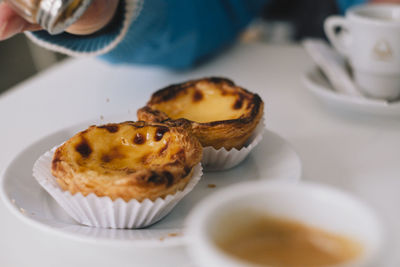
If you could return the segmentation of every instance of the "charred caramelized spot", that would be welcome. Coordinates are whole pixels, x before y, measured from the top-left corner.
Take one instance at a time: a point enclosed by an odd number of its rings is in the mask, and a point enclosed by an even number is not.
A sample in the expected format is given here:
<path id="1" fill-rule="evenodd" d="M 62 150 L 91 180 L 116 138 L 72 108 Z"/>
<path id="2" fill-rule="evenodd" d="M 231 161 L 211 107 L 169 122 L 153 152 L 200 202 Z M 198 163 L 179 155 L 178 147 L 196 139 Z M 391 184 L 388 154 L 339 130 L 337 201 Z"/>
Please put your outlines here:
<path id="1" fill-rule="evenodd" d="M 132 122 L 132 126 L 133 125 L 137 128 L 143 128 L 144 127 L 146 123 L 143 121 L 138 121 L 136 122 Z"/>
<path id="2" fill-rule="evenodd" d="M 57 169 L 58 165 L 58 164 L 61 160 L 61 156 L 62 154 L 60 149 L 57 149 L 53 158 L 52 164 L 52 168 L 53 170 Z"/>
<path id="3" fill-rule="evenodd" d="M 251 109 L 252 107 L 252 103 L 250 100 L 247 104 L 246 110 L 247 109 Z"/>
<path id="4" fill-rule="evenodd" d="M 201 91 L 197 90 L 196 89 L 193 95 L 192 101 L 195 102 L 197 102 L 203 99 L 203 93 Z"/>
<path id="5" fill-rule="evenodd" d="M 146 153 L 148 154 L 143 155 L 141 159 L 142 164 L 146 165 L 149 161 L 150 162 L 152 158 L 153 158 L 151 153 Z"/>
<path id="6" fill-rule="evenodd" d="M 89 157 L 92 152 L 92 150 L 88 143 L 86 139 L 82 139 L 80 143 L 76 145 L 75 149 L 76 149 L 77 152 L 81 154 L 81 156 L 85 158 Z"/>
<path id="7" fill-rule="evenodd" d="M 155 172 L 154 171 L 150 177 L 149 177 L 147 181 L 150 183 L 153 183 L 157 185 L 164 183 L 164 181 L 163 177 L 158 174 Z"/>
<path id="8" fill-rule="evenodd" d="M 105 163 L 111 162 L 112 160 L 116 159 L 120 159 L 126 157 L 121 153 L 120 152 L 117 147 L 113 147 L 109 152 L 102 155 L 101 160 Z"/>
<path id="9" fill-rule="evenodd" d="M 154 94 L 153 93 L 152 99 L 160 97 L 159 98 L 159 100 L 155 103 L 160 102 L 167 101 L 174 98 L 181 90 L 185 89 L 185 86 L 182 84 L 173 84 L 171 85 L 166 87 L 158 91 Z"/>
<path id="10" fill-rule="evenodd" d="M 112 125 L 111 124 L 107 125 L 99 126 L 98 128 L 102 129 L 106 129 L 108 132 L 113 133 L 117 132 L 119 128 L 118 125 Z"/>
<path id="11" fill-rule="evenodd" d="M 190 173 L 191 169 L 189 166 L 185 166 L 184 169 L 185 173 L 183 177 L 182 178 L 186 177 L 189 173 Z"/>
<path id="12" fill-rule="evenodd" d="M 163 137 L 165 133 L 169 131 L 168 127 L 161 126 L 157 128 L 154 138 L 155 141 L 160 141 Z"/>
<path id="13" fill-rule="evenodd" d="M 226 90 L 222 89 L 219 91 L 221 91 L 221 95 L 224 96 L 228 95 L 230 93 Z"/>
<path id="14" fill-rule="evenodd" d="M 242 108 L 244 99 L 242 95 L 239 95 L 238 99 L 236 100 L 233 106 L 233 109 L 240 109 Z"/>
<path id="15" fill-rule="evenodd" d="M 209 81 L 213 83 L 223 83 L 223 82 L 227 83 L 232 86 L 235 84 L 230 80 L 225 78 L 217 77 L 211 77 L 207 79 L 209 80 Z"/>
<path id="16" fill-rule="evenodd" d="M 169 172 L 168 171 L 164 171 L 163 174 L 163 175 L 167 181 L 167 182 L 166 186 L 169 187 L 173 184 L 174 178 L 173 180 L 173 175 Z"/>
<path id="17" fill-rule="evenodd" d="M 261 104 L 262 106 L 262 101 L 259 95 L 257 94 L 255 94 L 251 102 L 252 102 L 252 107 L 253 107 L 251 111 L 251 116 L 252 118 L 256 117 L 259 111 L 259 108 Z"/>
<path id="18" fill-rule="evenodd" d="M 160 173 L 153 172 L 146 182 L 151 183 L 158 185 L 165 184 L 167 188 L 168 187 L 172 186 L 172 185 L 174 181 L 173 175 L 169 172 L 167 171 L 162 171 L 164 172 Z"/>
<path id="19" fill-rule="evenodd" d="M 164 146 L 159 150 L 158 154 L 161 155 L 165 152 L 163 151 L 166 151 L 169 145 L 168 141 L 165 145 L 166 146 Z"/>
<path id="20" fill-rule="evenodd" d="M 133 141 L 134 143 L 140 145 L 144 143 L 146 141 L 144 136 L 142 134 L 138 133 L 136 133 L 136 134 Z"/>
<path id="21" fill-rule="evenodd" d="M 127 174 L 131 174 L 135 172 L 135 170 L 130 168 L 126 168 L 125 170 Z"/>

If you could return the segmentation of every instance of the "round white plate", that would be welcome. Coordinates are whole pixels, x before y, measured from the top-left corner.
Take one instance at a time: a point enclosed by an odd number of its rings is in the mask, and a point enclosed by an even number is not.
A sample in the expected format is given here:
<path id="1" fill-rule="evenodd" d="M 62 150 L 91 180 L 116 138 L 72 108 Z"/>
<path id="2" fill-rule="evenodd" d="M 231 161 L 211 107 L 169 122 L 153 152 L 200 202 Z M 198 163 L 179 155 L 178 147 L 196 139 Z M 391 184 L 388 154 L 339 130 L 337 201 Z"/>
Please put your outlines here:
<path id="1" fill-rule="evenodd" d="M 88 124 L 81 124 L 50 135 L 34 143 L 19 154 L 10 164 L 3 174 L 0 193 L 4 201 L 11 211 L 28 224 L 35 226 L 47 232 L 51 232 L 83 241 L 99 243 L 149 247 L 160 246 L 171 246 L 184 244 L 185 240 L 182 234 L 186 216 L 196 203 L 210 194 L 229 185 L 243 181 L 264 179 L 269 180 L 276 179 L 289 182 L 297 182 L 301 175 L 301 163 L 297 154 L 282 138 L 270 131 L 266 130 L 262 141 L 240 165 L 228 171 L 220 172 L 205 172 L 200 182 L 164 219 L 148 228 L 136 230 L 124 229 L 110 229 L 92 228 L 78 224 L 71 218 L 64 211 L 46 191 L 44 191 L 32 176 L 32 167 L 37 158 L 46 151 L 68 139 L 80 130 L 87 128 Z"/>
<path id="2" fill-rule="evenodd" d="M 376 101 L 372 99 L 363 99 L 356 97 L 346 95 L 336 92 L 332 87 L 328 81 L 318 69 L 314 68 L 313 70 L 307 72 L 303 77 L 303 82 L 308 90 L 319 99 L 325 105 L 331 108 L 342 111 L 348 111 L 362 113 L 371 115 L 400 116 L 400 101 L 386 103 L 382 101 Z"/>

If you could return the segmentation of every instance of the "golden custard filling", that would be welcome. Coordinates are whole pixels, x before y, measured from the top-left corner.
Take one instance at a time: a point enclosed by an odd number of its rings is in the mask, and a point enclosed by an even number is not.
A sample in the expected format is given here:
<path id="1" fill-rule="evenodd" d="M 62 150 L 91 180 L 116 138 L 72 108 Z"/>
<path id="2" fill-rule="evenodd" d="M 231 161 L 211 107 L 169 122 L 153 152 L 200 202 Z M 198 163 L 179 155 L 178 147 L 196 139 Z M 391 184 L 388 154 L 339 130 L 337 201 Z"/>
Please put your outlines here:
<path id="1" fill-rule="evenodd" d="M 260 121 L 263 115 L 264 104 L 259 95 L 251 93 L 245 89 L 234 84 L 231 80 L 217 77 L 210 77 L 197 80 L 193 80 L 178 84 L 174 84 L 157 91 L 152 95 L 146 106 L 137 111 L 137 115 L 139 120 L 151 122 L 160 122 L 173 121 L 178 122 L 187 121 L 191 132 L 200 142 L 203 147 L 211 146 L 218 150 L 223 147 L 227 150 L 234 148 L 241 149 L 246 143 L 253 133 Z"/>
<path id="2" fill-rule="evenodd" d="M 71 158 L 71 162 L 76 162 L 81 171 L 90 170 L 102 174 L 109 174 L 123 172 L 133 172 L 141 168 L 145 168 L 159 165 L 172 160 L 171 157 L 181 149 L 180 145 L 176 142 L 174 135 L 169 132 L 169 128 L 164 126 L 145 126 L 141 128 L 137 128 L 133 131 L 132 126 L 128 125 L 106 125 L 102 127 L 96 127 L 72 139 L 70 144 L 67 148 L 67 153 Z"/>
<path id="3" fill-rule="evenodd" d="M 63 190 L 67 190 L 72 194 L 81 193 L 85 196 L 92 193 L 100 197 L 105 196 L 109 197 L 113 200 L 120 198 L 126 201 L 133 199 L 140 201 L 147 199 L 154 200 L 183 190 L 193 175 L 194 166 L 200 162 L 202 155 L 202 147 L 198 140 L 187 132 L 183 126 L 173 123 L 148 123 L 140 121 L 136 122 L 113 123 L 100 126 L 91 126 L 86 130 L 78 133 L 67 141 L 55 151 L 52 162 L 52 173 Z"/>
<path id="4" fill-rule="evenodd" d="M 184 118 L 195 122 L 204 123 L 216 121 L 230 120 L 237 119 L 249 112 L 251 100 L 243 94 L 227 90 L 222 90 L 214 84 L 198 82 L 196 86 L 192 86 L 178 93 L 174 98 L 167 101 L 155 104 L 151 104 L 151 108 L 159 110 L 167 114 L 172 119 Z"/>

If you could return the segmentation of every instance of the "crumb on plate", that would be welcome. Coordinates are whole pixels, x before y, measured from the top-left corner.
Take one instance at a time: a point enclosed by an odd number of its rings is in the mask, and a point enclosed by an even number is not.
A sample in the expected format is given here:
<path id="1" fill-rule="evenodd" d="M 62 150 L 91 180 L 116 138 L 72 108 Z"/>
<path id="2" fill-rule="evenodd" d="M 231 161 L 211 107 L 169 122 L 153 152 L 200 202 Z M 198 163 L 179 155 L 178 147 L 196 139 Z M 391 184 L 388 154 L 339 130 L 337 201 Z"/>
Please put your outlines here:
<path id="1" fill-rule="evenodd" d="M 180 236 L 183 234 L 181 233 L 169 233 L 168 236 L 171 237 L 175 237 Z"/>
<path id="2" fill-rule="evenodd" d="M 160 237 L 159 240 L 162 241 L 163 241 L 167 238 L 172 237 L 176 237 L 181 236 L 184 234 L 177 232 L 173 232 L 175 233 L 170 233 L 166 236 Z"/>

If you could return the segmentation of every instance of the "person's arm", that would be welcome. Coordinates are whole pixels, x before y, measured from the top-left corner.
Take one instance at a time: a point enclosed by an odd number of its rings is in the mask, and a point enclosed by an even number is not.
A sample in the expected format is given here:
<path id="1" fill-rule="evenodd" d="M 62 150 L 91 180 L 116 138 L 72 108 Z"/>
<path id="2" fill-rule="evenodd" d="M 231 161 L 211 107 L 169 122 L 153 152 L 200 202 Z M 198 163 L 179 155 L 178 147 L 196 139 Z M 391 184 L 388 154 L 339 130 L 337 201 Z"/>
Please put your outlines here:
<path id="1" fill-rule="evenodd" d="M 240 31 L 250 22 L 252 18 L 262 11 L 262 7 L 269 0 L 125 0 L 120 0 L 112 19 L 105 27 L 91 27 L 91 32 L 85 31 L 89 27 L 82 27 L 86 18 L 86 26 L 98 25 L 99 19 L 106 16 L 97 15 L 85 16 L 76 23 L 76 27 L 71 27 L 63 34 L 52 36 L 45 31 L 27 32 L 28 37 L 38 44 L 52 50 L 74 56 L 85 55 L 100 56 L 112 62 L 119 63 L 153 64 L 176 68 L 185 68 L 193 65 L 203 60 L 234 41 Z M 15 20 L 11 19 L 12 10 L 0 5 L 0 26 L 2 20 L 10 22 L 5 30 L 0 28 L 0 39 L 25 30 L 30 30 L 37 25 L 29 25 L 13 14 Z M 94 0 L 94 3 L 109 4 L 119 2 L 116 0 Z M 89 9 L 100 11 L 93 3 Z M 104 22 L 103 18 L 100 22 Z"/>
<path id="2" fill-rule="evenodd" d="M 344 14 L 347 9 L 353 6 L 366 3 L 370 1 L 367 0 L 337 0 L 338 6 L 341 13 Z"/>
<path id="3" fill-rule="evenodd" d="M 47 48 L 71 55 L 99 55 L 111 62 L 120 63 L 152 64 L 176 68 L 184 68 L 192 66 L 234 41 L 238 34 L 261 9 L 267 0 L 139 0 L 122 0 L 113 21 L 106 28 L 94 34 L 85 36 L 76 36 L 66 33 L 56 36 L 51 36 L 44 31 L 27 34 L 31 39 Z"/>
<path id="4" fill-rule="evenodd" d="M 338 6 L 342 14 L 349 8 L 356 5 L 368 3 L 391 3 L 400 4 L 400 0 L 337 0 Z"/>

